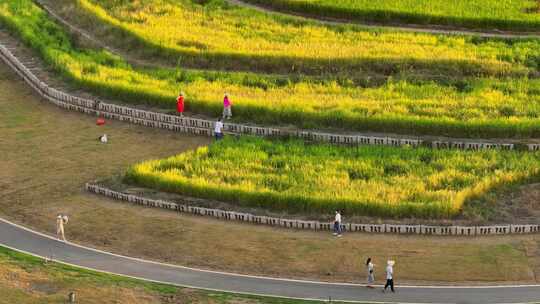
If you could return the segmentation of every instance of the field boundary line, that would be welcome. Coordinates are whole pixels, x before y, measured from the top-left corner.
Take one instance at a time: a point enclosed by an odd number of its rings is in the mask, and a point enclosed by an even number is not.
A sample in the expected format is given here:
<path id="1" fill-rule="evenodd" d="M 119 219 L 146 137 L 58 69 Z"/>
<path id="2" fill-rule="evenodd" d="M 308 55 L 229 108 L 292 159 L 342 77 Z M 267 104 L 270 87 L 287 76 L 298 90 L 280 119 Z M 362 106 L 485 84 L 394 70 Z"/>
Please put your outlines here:
<path id="1" fill-rule="evenodd" d="M 382 29 L 406 32 L 410 32 L 430 34 L 441 35 L 464 36 L 475 36 L 485 38 L 516 39 L 533 39 L 540 38 L 540 33 L 532 32 L 491 31 L 478 31 L 462 28 L 447 26 L 449 27 L 439 26 L 441 28 L 433 28 L 438 25 L 427 26 L 412 24 L 406 24 L 402 23 L 390 24 L 371 22 L 357 22 L 328 17 L 324 17 L 292 12 L 284 10 L 280 10 L 267 6 L 258 4 L 248 3 L 241 0 L 224 0 L 230 4 L 259 11 L 259 12 L 275 14 L 296 18 L 313 21 L 329 25 L 354 25 L 363 27 L 369 29 Z"/>
<path id="2" fill-rule="evenodd" d="M 215 121 L 207 119 L 173 115 L 150 111 L 103 102 L 96 98 L 92 99 L 79 97 L 54 88 L 36 76 L 32 70 L 27 67 L 7 48 L 0 41 L 0 58 L 12 69 L 33 89 L 42 97 L 54 104 L 62 108 L 91 115 L 128 122 L 149 127 L 166 129 L 172 131 L 204 136 L 214 136 L 213 128 Z M 440 149 L 451 148 L 465 150 L 478 150 L 489 149 L 512 150 L 521 145 L 528 151 L 540 151 L 540 143 L 533 143 L 526 140 L 522 142 L 495 141 L 476 139 L 437 138 L 433 139 L 417 136 L 392 136 L 385 134 L 370 135 L 365 133 L 345 134 L 323 132 L 301 129 L 288 129 L 280 127 L 269 127 L 236 123 L 224 123 L 223 133 L 238 135 L 250 135 L 264 137 L 293 137 L 308 141 L 322 142 L 345 145 L 382 145 L 398 147 L 418 147 L 422 146 Z"/>
<path id="3" fill-rule="evenodd" d="M 210 217 L 223 220 L 293 229 L 330 232 L 333 228 L 333 222 L 326 222 L 280 218 L 265 216 L 259 216 L 249 213 L 231 211 L 194 206 L 189 204 L 181 204 L 159 199 L 153 199 L 112 190 L 106 187 L 91 183 L 85 183 L 85 190 L 91 193 L 134 204 L 147 207 L 159 208 L 193 215 Z M 474 237 L 482 236 L 528 234 L 535 234 L 540 233 L 540 225 L 526 224 L 515 225 L 509 224 L 503 224 L 483 226 L 456 226 L 422 225 L 382 224 L 345 223 L 341 225 L 343 231 L 355 233 L 359 232 L 366 233 L 403 235 L 455 236 Z M 185 202 L 195 202 L 195 199 L 184 198 Z"/>

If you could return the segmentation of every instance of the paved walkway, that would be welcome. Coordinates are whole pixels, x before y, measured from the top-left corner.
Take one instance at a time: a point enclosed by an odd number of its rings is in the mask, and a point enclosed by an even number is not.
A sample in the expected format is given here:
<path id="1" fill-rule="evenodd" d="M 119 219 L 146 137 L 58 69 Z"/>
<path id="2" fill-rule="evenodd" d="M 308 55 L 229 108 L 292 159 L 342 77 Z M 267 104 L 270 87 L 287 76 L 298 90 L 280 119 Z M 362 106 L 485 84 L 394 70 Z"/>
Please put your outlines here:
<path id="1" fill-rule="evenodd" d="M 258 277 L 201 270 L 146 261 L 112 254 L 74 244 L 61 242 L 51 237 L 11 223 L 0 218 L 0 245 L 42 257 L 52 257 L 57 261 L 86 268 L 148 280 L 195 288 L 250 294 L 295 298 L 340 301 L 350 301 L 376 303 L 493 303 L 533 303 L 540 300 L 540 285 L 495 287 L 447 287 L 397 286 L 397 293 L 381 293 L 380 289 L 368 289 L 361 285 L 315 282 Z M 396 274 L 399 280 L 399 265 L 395 265 Z"/>
<path id="2" fill-rule="evenodd" d="M 391 30 L 404 31 L 433 34 L 452 35 L 458 35 L 475 36 L 489 38 L 494 38 L 513 39 L 518 38 L 522 39 L 533 38 L 540 38 L 540 33 L 534 32 L 527 33 L 498 31 L 479 31 L 463 29 L 437 28 L 437 25 L 427 26 L 408 24 L 399 24 L 395 25 L 368 23 L 364 23 L 360 21 L 356 22 L 348 20 L 342 20 L 331 18 L 318 17 L 297 13 L 278 10 L 264 6 L 244 2 L 241 0 L 226 0 L 228 3 L 239 6 L 257 10 L 268 13 L 273 13 L 297 17 L 317 21 L 326 24 L 334 25 L 353 24 L 360 25 L 367 28 L 375 29 L 385 28 Z"/>

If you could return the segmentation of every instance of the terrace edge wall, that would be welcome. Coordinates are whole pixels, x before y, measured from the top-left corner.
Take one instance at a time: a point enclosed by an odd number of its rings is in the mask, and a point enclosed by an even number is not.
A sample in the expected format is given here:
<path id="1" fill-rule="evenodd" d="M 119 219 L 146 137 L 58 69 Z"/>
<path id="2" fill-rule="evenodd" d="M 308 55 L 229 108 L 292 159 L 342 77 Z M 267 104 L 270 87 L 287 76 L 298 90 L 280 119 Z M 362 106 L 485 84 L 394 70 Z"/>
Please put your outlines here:
<path id="1" fill-rule="evenodd" d="M 188 214 L 212 217 L 225 220 L 295 229 L 319 231 L 331 231 L 334 223 L 315 221 L 310 221 L 270 217 L 266 216 L 258 216 L 253 214 L 194 206 L 182 204 L 156 199 L 152 199 L 116 191 L 91 183 L 85 183 L 85 190 L 89 192 L 110 198 L 143 206 L 166 209 Z M 478 236 L 540 233 L 540 224 L 536 225 L 529 224 L 519 225 L 504 224 L 488 226 L 443 226 L 421 225 L 377 224 L 344 223 L 342 226 L 343 231 L 348 232 L 379 233 L 392 234 L 425 235 L 450 236 Z"/>
<path id="2" fill-rule="evenodd" d="M 57 90 L 41 80 L 9 51 L 4 45 L 0 43 L 0 58 L 13 70 L 35 91 L 43 98 L 62 108 L 92 115 L 101 115 L 106 118 L 119 120 L 150 127 L 167 129 L 178 132 L 209 136 L 213 135 L 213 121 L 188 117 L 182 117 L 100 102 L 101 101 L 82 98 Z M 511 150 L 515 148 L 514 143 L 501 143 L 457 141 L 437 141 L 429 142 L 416 138 L 401 138 L 355 135 L 347 135 L 299 130 L 292 131 L 279 128 L 272 128 L 239 124 L 225 124 L 224 131 L 230 134 L 246 134 L 258 136 L 288 136 L 296 137 L 306 140 L 326 142 L 333 144 L 407 146 L 416 147 L 422 145 L 428 145 L 434 148 L 454 148 L 466 150 L 495 149 Z M 305 221 L 252 215 L 252 214 L 183 205 L 165 201 L 149 199 L 113 191 L 109 189 L 86 183 L 85 187 L 87 191 L 113 198 L 147 206 L 169 209 L 193 214 L 211 216 L 218 218 L 276 226 L 288 228 L 318 230 L 331 230 L 333 224 L 315 221 Z M 359 224 L 350 223 L 342 225 L 345 231 L 374 233 L 472 236 L 489 235 L 540 233 L 540 225 L 513 225 L 473 226 L 469 227 L 457 226 L 398 225 L 388 224 Z M 529 151 L 540 151 L 540 144 L 526 144 Z"/>
<path id="3" fill-rule="evenodd" d="M 55 89 L 40 79 L 17 58 L 0 42 L 0 58 L 12 69 L 33 89 L 41 96 L 55 105 L 65 109 L 93 115 L 100 115 L 106 118 L 124 121 L 149 127 L 167 129 L 173 131 L 208 136 L 212 136 L 214 121 L 189 117 L 183 117 L 138 109 L 130 107 L 106 103 L 95 100 L 77 97 L 65 92 Z M 289 130 L 282 128 L 277 128 L 242 124 L 224 123 L 224 132 L 230 134 L 243 134 L 268 137 L 296 137 L 304 140 L 324 142 L 335 144 L 360 145 L 371 145 L 404 146 L 417 147 L 422 145 L 434 148 L 453 148 L 467 150 L 495 149 L 508 150 L 515 149 L 516 144 L 500 142 L 496 143 L 479 140 L 472 141 L 447 139 L 435 141 L 430 141 L 415 137 L 401 137 L 339 134 L 304 130 Z M 540 151 L 540 144 L 533 143 L 525 144 L 529 151 Z"/>

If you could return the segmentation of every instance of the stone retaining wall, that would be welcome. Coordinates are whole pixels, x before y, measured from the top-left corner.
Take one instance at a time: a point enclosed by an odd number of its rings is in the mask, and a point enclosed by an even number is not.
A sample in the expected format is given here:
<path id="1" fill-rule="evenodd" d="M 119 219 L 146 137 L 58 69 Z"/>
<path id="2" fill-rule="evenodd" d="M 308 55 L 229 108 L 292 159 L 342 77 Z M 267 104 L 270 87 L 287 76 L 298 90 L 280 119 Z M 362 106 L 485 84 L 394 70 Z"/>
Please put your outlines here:
<path id="1" fill-rule="evenodd" d="M 189 117 L 182 117 L 154 112 L 141 110 L 134 108 L 101 102 L 97 100 L 86 99 L 74 96 L 51 87 L 46 83 L 42 81 L 4 46 L 0 43 L 0 58 L 17 73 L 37 92 L 43 97 L 59 107 L 92 115 L 101 115 L 106 118 L 119 120 L 155 128 L 161 128 L 174 131 L 208 136 L 212 136 L 214 121 Z M 354 145 L 373 145 L 406 146 L 416 147 L 421 145 L 430 146 L 434 148 L 453 148 L 474 150 L 485 149 L 503 149 L 510 150 L 515 148 L 514 143 L 495 143 L 484 141 L 447 140 L 441 141 L 429 141 L 414 137 L 407 138 L 403 137 L 356 135 L 349 135 L 301 130 L 288 130 L 281 128 L 273 128 L 240 124 L 225 123 L 224 132 L 230 134 L 246 134 L 260 136 L 297 137 L 305 140 Z M 528 150 L 533 151 L 540 150 L 540 144 L 527 144 Z"/>
<path id="2" fill-rule="evenodd" d="M 252 214 L 179 204 L 162 200 L 151 199 L 115 191 L 109 189 L 98 185 L 87 183 L 84 188 L 90 192 L 111 198 L 143 206 L 167 209 L 179 212 L 203 216 L 213 217 L 225 220 L 235 221 L 297 229 L 315 230 L 322 231 L 330 231 L 334 228 L 332 223 L 315 221 L 309 221 L 278 218 L 263 216 L 257 216 Z M 352 232 L 400 234 L 435 235 L 472 236 L 514 234 L 527 234 L 540 232 L 540 225 L 506 225 L 484 226 L 440 226 L 418 225 L 373 224 L 364 224 L 346 223 L 342 225 L 343 231 Z"/>

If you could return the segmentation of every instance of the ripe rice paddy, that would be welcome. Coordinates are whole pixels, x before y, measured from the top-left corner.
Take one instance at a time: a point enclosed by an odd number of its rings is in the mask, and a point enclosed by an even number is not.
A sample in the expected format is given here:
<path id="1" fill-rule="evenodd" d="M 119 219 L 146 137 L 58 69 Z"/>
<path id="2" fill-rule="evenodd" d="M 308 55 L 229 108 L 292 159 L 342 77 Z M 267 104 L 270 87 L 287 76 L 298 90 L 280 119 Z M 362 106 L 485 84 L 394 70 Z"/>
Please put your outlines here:
<path id="1" fill-rule="evenodd" d="M 367 215 L 389 217 L 448 218 L 458 215 L 464 203 L 505 186 L 535 181 L 540 178 L 540 153 L 533 153 L 509 151 L 471 151 L 398 148 L 377 146 L 343 147 L 315 144 L 307 144 L 293 140 L 281 142 L 249 137 L 227 138 L 212 145 L 164 159 L 147 161 L 135 165 L 128 170 L 125 178 L 128 182 L 152 188 L 193 196 L 224 201 L 242 206 L 263 208 L 282 212 L 310 214 L 330 214 L 335 210 L 341 210 L 348 215 Z"/>
<path id="2" fill-rule="evenodd" d="M 470 37 L 454 37 L 364 29 L 353 26 L 329 26 L 285 17 L 271 16 L 254 11 L 229 5 L 223 0 L 201 1 L 182 0 L 178 1 L 160 0 L 127 2 L 123 1 L 77 0 L 78 6 L 88 14 L 120 31 L 119 38 L 130 36 L 139 44 L 164 56 L 172 56 L 189 65 L 235 69 L 241 68 L 259 72 L 327 74 L 363 75 L 377 73 L 392 75 L 418 73 L 442 76 L 515 75 L 538 69 L 538 63 L 533 61 L 540 52 L 540 44 L 537 40 L 523 41 L 511 41 L 487 40 Z"/>
<path id="3" fill-rule="evenodd" d="M 38 52 L 41 57 L 68 80 L 99 95 L 138 104 L 146 104 L 173 109 L 176 94 L 180 89 L 187 93 L 187 111 L 216 117 L 221 111 L 221 97 L 224 92 L 229 92 L 233 101 L 233 111 L 240 121 L 278 125 L 283 124 L 306 128 L 327 128 L 397 132 L 413 134 L 427 134 L 474 137 L 532 137 L 540 135 L 540 80 L 521 77 L 515 79 L 473 78 L 463 78 L 445 83 L 427 81 L 389 80 L 378 86 L 361 86 L 343 79 L 323 80 L 307 76 L 289 77 L 253 73 L 157 68 L 150 69 L 132 67 L 123 60 L 105 51 L 81 48 L 75 45 L 63 29 L 48 18 L 47 14 L 28 0 L 0 0 L 0 20 L 26 43 Z M 520 46 L 526 54 L 532 50 L 538 42 L 529 41 Z M 515 65 L 520 66 L 519 59 Z"/>

